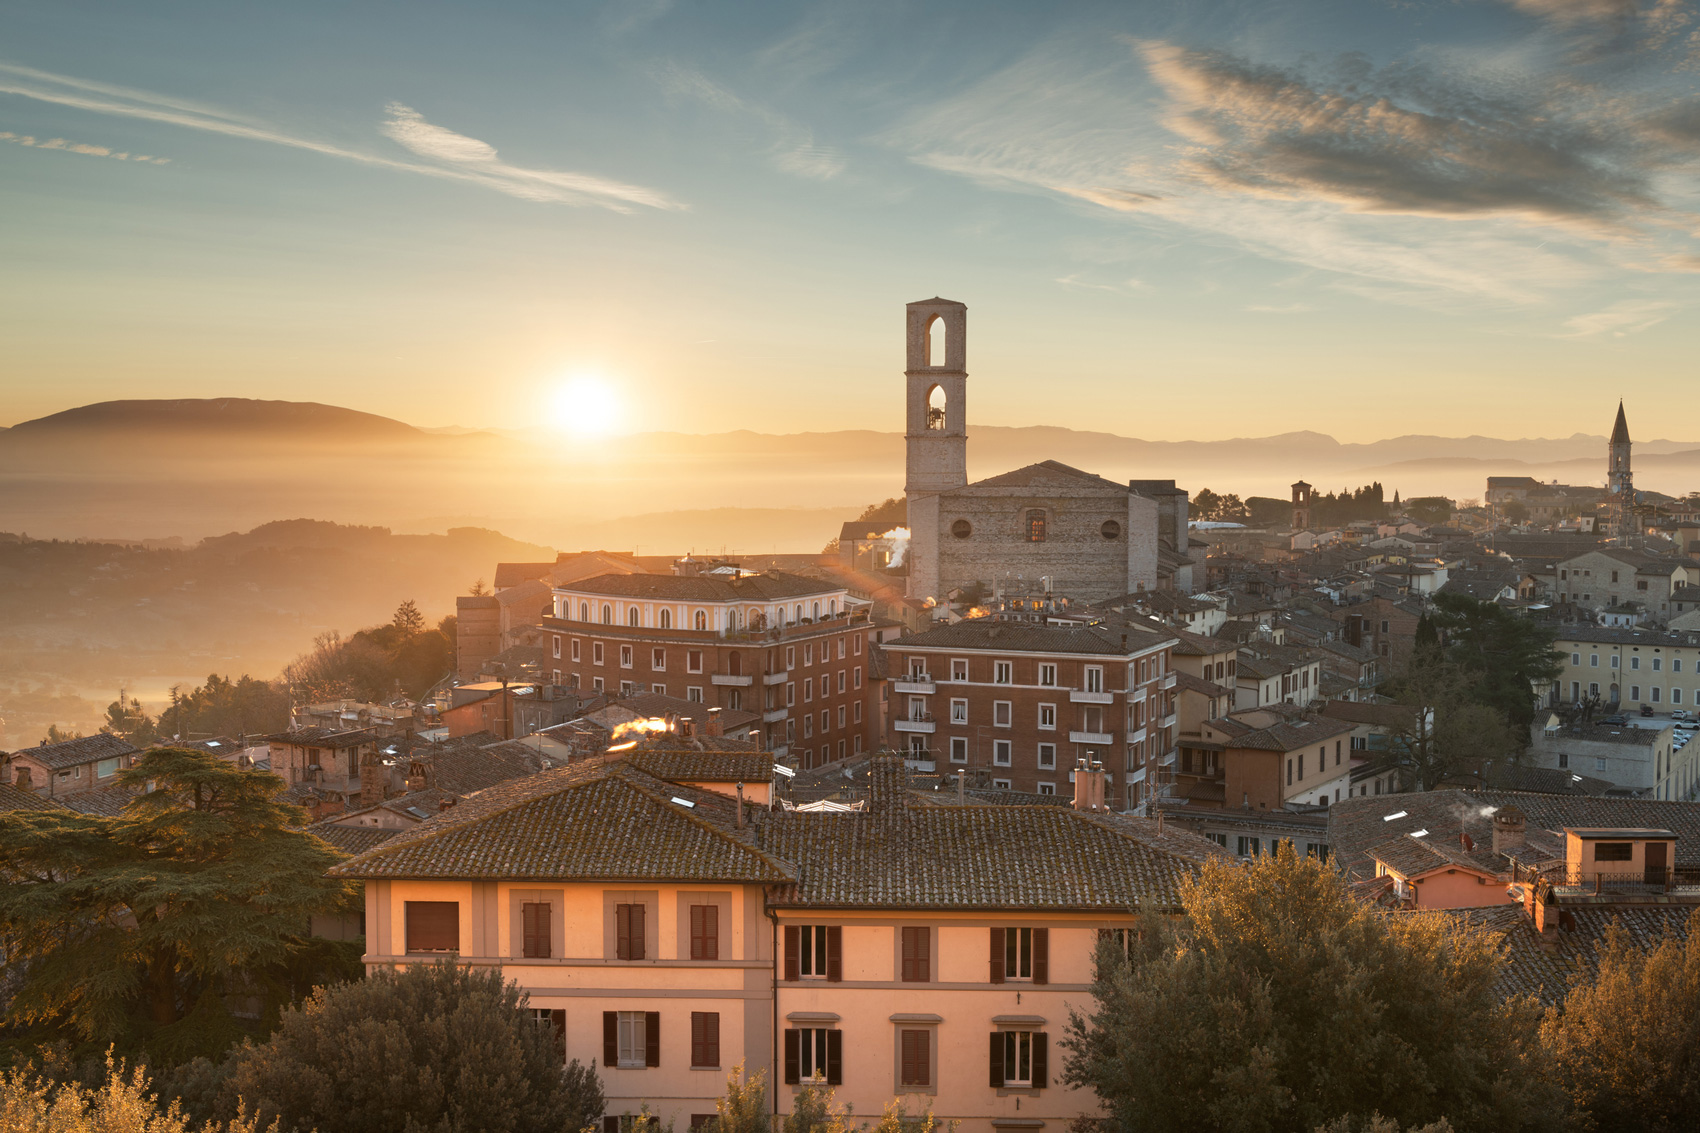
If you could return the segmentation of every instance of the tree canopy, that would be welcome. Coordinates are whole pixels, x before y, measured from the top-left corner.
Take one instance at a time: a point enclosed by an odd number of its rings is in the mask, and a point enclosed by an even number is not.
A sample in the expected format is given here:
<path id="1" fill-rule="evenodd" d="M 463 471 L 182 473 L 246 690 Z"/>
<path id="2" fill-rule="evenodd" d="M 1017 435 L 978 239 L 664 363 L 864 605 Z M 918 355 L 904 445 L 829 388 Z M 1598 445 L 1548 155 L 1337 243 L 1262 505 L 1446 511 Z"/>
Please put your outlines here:
<path id="1" fill-rule="evenodd" d="M 1498 710 L 1509 725 L 1525 736 L 1533 720 L 1538 693 L 1561 674 L 1560 656 L 1553 648 L 1554 632 L 1530 619 L 1510 612 L 1491 601 L 1481 601 L 1462 594 L 1442 593 L 1435 595 L 1433 624 L 1440 641 L 1440 651 L 1420 659 L 1427 666 L 1451 665 L 1464 675 L 1475 702 Z"/>
<path id="2" fill-rule="evenodd" d="M 1315 859 L 1300 859 L 1287 845 L 1243 868 L 1224 862 L 1209 862 L 1198 879 L 1183 885 L 1185 928 L 1150 914 L 1128 946 L 1108 937 L 1100 943 L 1091 1014 L 1072 1013 L 1067 1029 L 1065 1081 L 1095 1091 L 1119 1128 L 1127 1133 L 1180 1133 L 1199 1129 L 1308 1133 L 1325 1124 L 1419 1126 L 1446 1118 L 1459 1130 L 1533 1130 L 1555 1126 L 1562 1100 L 1546 1078 L 1537 1032 L 1540 1010 L 1531 1000 L 1503 1001 L 1494 983 L 1501 963 L 1495 941 L 1485 932 L 1442 914 L 1388 914 L 1353 901 L 1336 871 Z"/>
<path id="3" fill-rule="evenodd" d="M 13 984 L 9 1018 L 91 1040 L 121 1039 L 176 1060 L 199 1051 L 222 1049 L 235 1035 L 223 1005 L 225 994 L 255 995 L 274 1004 L 291 997 L 290 964 L 313 947 L 302 937 L 310 914 L 345 907 L 350 890 L 323 875 L 340 858 L 336 851 L 302 830 L 305 813 L 278 800 L 284 782 L 270 773 L 233 766 L 201 751 L 158 747 L 145 752 L 118 780 L 140 792 L 117 818 L 61 810 L 0 812 L 0 934 L 7 942 L 1 973 Z"/>

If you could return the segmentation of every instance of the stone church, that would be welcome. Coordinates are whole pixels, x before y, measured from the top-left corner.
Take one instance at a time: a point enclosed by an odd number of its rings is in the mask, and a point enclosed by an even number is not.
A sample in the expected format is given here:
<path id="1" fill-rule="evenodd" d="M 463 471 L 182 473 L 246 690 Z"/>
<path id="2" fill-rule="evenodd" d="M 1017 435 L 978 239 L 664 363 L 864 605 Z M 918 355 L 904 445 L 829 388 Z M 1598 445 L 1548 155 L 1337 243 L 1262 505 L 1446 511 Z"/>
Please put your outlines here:
<path id="1" fill-rule="evenodd" d="M 967 475 L 965 304 L 936 298 L 906 305 L 906 489 L 911 537 L 908 556 L 907 596 L 943 600 L 951 591 L 976 583 L 1037 588 L 1045 579 L 1053 592 L 1084 601 L 1104 600 L 1143 590 L 1171 588 L 1191 592 L 1193 563 L 1188 557 L 1188 495 L 1170 480 L 1114 482 L 1051 459 L 970 484 Z"/>

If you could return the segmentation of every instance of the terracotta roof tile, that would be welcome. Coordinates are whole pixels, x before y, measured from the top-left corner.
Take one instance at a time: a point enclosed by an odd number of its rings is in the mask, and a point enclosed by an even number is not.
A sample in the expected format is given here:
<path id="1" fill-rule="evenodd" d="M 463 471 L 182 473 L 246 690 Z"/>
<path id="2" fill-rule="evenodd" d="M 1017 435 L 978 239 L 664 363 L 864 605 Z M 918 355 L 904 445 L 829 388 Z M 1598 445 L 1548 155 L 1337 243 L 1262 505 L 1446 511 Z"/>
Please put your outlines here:
<path id="1" fill-rule="evenodd" d="M 71 740 L 25 748 L 15 753 L 38 761 L 55 770 L 126 755 L 138 753 L 139 749 L 120 737 L 106 733 L 96 734 Z"/>

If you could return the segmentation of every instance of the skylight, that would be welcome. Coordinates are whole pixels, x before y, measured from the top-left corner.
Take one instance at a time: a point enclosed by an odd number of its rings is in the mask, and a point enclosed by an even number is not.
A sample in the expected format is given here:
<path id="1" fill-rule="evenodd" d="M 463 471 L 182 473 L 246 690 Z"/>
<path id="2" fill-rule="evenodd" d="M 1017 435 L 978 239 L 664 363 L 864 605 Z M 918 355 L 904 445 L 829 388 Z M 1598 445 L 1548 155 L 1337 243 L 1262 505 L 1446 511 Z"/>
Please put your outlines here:
<path id="1" fill-rule="evenodd" d="M 796 775 L 796 771 L 788 767 L 775 763 L 772 769 L 777 773 L 789 778 L 794 778 Z"/>
<path id="2" fill-rule="evenodd" d="M 670 801 L 686 808 L 694 809 L 696 805 L 693 801 L 674 796 Z"/>
<path id="3" fill-rule="evenodd" d="M 1429 834 L 1428 830 L 1425 828 L 1411 833 L 1410 836 L 1414 838 L 1418 838 L 1423 837 Z"/>
<path id="4" fill-rule="evenodd" d="M 1384 816 L 1383 821 L 1390 821 L 1405 817 L 1408 815 L 1408 811 L 1402 810 L 1391 814 Z"/>

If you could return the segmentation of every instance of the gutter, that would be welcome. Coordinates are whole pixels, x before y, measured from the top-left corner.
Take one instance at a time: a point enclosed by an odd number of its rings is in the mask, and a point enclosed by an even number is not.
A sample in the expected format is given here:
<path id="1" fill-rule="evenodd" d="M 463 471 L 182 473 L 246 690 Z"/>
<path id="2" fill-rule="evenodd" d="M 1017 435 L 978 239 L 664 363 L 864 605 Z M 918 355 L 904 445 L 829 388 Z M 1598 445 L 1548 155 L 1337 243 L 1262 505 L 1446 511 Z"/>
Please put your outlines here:
<path id="1" fill-rule="evenodd" d="M 783 962 L 779 952 L 779 926 L 777 914 L 773 907 L 767 900 L 767 893 L 764 887 L 764 911 L 772 925 L 773 962 L 770 966 L 771 976 L 772 1023 L 770 1041 L 770 1070 L 780 1071 L 779 1054 L 779 1006 L 777 997 L 780 967 Z M 775 1129 L 779 1128 L 778 1084 L 775 1073 L 770 1073 L 768 1077 L 772 1100 L 772 1113 Z"/>

